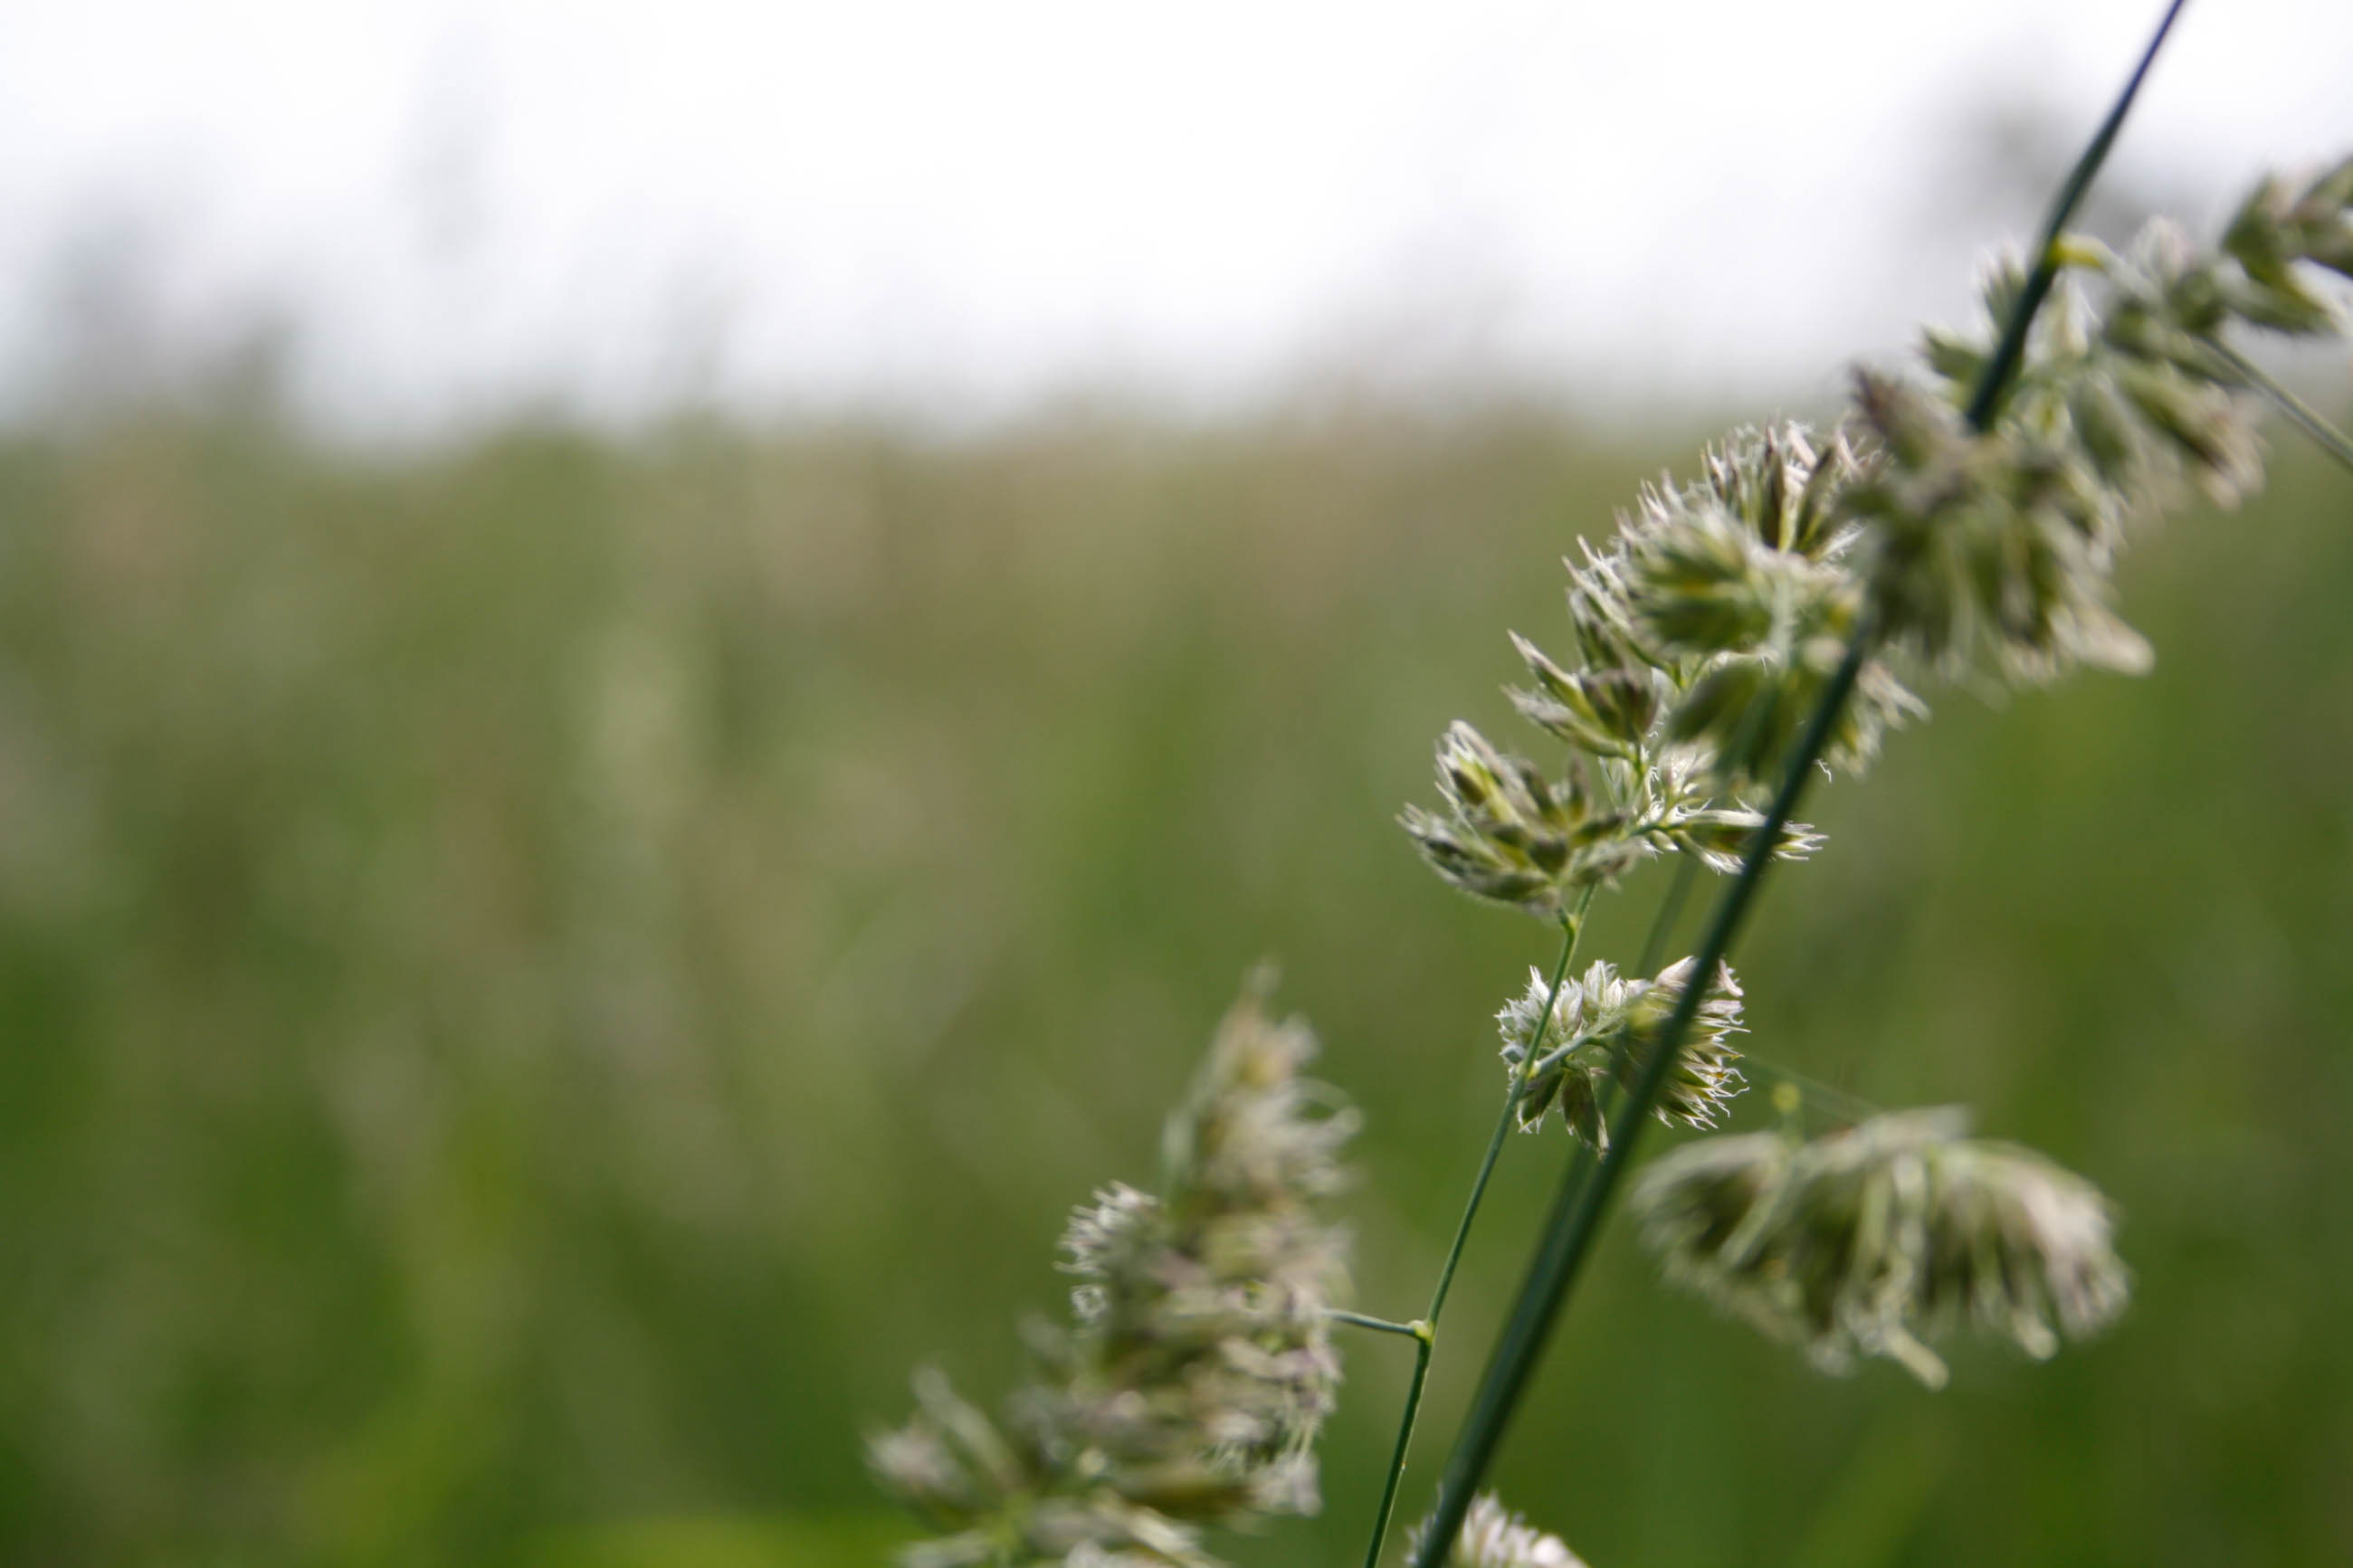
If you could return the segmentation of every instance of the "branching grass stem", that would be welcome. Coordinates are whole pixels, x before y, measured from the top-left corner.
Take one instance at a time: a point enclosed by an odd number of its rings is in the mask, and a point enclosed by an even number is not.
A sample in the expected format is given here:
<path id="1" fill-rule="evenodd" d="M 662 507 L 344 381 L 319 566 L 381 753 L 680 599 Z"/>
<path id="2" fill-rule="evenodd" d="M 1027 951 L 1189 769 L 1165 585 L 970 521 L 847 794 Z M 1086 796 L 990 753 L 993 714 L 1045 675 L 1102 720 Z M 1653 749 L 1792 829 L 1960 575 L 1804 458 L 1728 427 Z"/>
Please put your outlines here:
<path id="1" fill-rule="evenodd" d="M 1470 1234 L 1504 1144 L 1515 1118 L 1518 1105 L 1573 960 L 1595 889 L 1588 886 L 1563 926 L 1563 939 L 1535 1036 L 1509 1084 L 1504 1100 L 1419 1328 L 1416 1360 L 1367 1549 L 1365 1568 L 1377 1568 L 1407 1461 L 1435 1346 L 1438 1325 Z"/>

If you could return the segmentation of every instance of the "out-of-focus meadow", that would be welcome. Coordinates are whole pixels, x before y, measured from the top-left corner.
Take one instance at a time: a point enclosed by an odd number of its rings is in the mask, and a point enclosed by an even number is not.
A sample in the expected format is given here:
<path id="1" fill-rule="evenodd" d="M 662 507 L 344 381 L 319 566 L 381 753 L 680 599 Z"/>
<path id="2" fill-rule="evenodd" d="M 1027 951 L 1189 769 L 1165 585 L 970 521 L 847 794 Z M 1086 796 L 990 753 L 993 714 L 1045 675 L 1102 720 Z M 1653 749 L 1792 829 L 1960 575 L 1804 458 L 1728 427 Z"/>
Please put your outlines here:
<path id="1" fill-rule="evenodd" d="M 1082 415 L 953 443 L 850 424 L 765 435 L 690 420 L 628 440 L 528 426 L 408 457 L 338 454 L 246 417 L 130 414 L 0 448 L 0 1560 L 25 1564 L 520 1563 L 534 1568 L 871 1563 L 894 1535 L 861 1472 L 860 1433 L 904 1410 L 908 1368 L 932 1359 L 979 1393 L 1014 1374 L 1019 1317 L 1058 1306 L 1051 1247 L 1066 1207 L 1109 1178 L 1150 1182 L 1157 1122 L 1247 966 L 1271 954 L 1366 1119 L 1353 1196 L 1360 1306 L 1417 1312 L 1501 1089 L 1488 1016 L 1546 950 L 1542 931 L 1443 891 L 1390 824 L 1451 717 L 1505 727 L 1506 630 L 1556 631 L 1561 554 L 1703 432 L 1600 441 L 1552 415 L 1493 408 L 1438 417 L 1325 410 L 1198 427 Z M 2237 515 L 2199 514 L 2148 544 L 2127 574 L 2127 610 L 2160 651 L 2146 680 L 2088 677 L 1993 708 L 1950 690 L 1869 779 L 1817 795 L 1827 853 L 1778 879 L 1743 956 L 1757 1053 L 1884 1105 L 1968 1101 L 1986 1131 L 2042 1146 L 2120 1200 L 2139 1299 L 2116 1331 L 2044 1367 L 1967 1351 L 1941 1395 L 1883 1366 L 1841 1383 L 1658 1286 L 1618 1226 L 1506 1452 L 1503 1489 L 1601 1568 L 2002 1563 L 2328 1564 L 2353 1551 L 2353 487 L 2279 436 L 2273 490 Z M 1514 1142 L 1466 1268 L 1406 1505 L 1418 1508 L 1567 1145 L 1558 1134 Z M 1407 1367 L 1396 1341 L 1352 1342 L 1320 1520 L 1236 1548 L 1253 1564 L 1353 1563 Z M 1625 959 L 1661 883 L 1648 873 L 1609 908 L 1593 951 Z"/>

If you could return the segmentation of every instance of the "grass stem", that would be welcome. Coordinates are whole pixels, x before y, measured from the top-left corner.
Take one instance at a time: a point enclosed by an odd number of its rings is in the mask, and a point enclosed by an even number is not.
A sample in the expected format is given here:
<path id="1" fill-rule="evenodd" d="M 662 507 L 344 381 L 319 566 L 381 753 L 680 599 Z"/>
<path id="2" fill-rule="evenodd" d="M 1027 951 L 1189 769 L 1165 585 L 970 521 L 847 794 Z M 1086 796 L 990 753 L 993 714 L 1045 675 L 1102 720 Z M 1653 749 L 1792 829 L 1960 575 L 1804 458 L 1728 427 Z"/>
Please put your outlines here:
<path id="1" fill-rule="evenodd" d="M 2106 157 L 2152 65 L 2188 1 L 2171 0 L 2129 79 L 2055 197 L 2037 247 L 2035 263 L 1968 409 L 1967 421 L 1978 431 L 1989 429 L 2024 353 L 2027 335 L 2037 312 L 2054 284 L 2062 265 L 2058 242 Z"/>
<path id="2" fill-rule="evenodd" d="M 1474 1221 L 1544 1038 L 1574 956 L 1596 889 L 1587 888 L 1563 926 L 1563 940 L 1542 1011 L 1528 1047 L 1511 1082 L 1434 1289 L 1429 1309 L 1420 1324 L 1419 1345 L 1366 1552 L 1366 1568 L 1377 1568 L 1386 1542 L 1427 1382 L 1439 1322 Z"/>

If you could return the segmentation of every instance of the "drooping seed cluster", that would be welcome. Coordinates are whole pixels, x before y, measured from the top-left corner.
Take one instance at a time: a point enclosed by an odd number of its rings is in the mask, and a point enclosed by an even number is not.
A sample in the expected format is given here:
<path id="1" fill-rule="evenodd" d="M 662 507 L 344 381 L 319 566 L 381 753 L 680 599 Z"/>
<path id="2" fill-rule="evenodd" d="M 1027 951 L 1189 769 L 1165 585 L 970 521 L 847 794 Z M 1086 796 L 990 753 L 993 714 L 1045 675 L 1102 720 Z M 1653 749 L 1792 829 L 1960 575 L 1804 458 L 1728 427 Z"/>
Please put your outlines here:
<path id="1" fill-rule="evenodd" d="M 1537 1058 L 1524 1069 L 1543 1019 L 1549 988 L 1542 973 L 1531 970 L 1529 989 L 1498 1013 L 1508 1081 L 1521 1087 L 1515 1112 L 1522 1131 L 1534 1131 L 1555 1106 L 1571 1132 L 1599 1152 L 1609 1147 L 1601 1090 L 1612 1080 L 1622 1089 L 1639 1076 L 1661 1026 L 1676 1006 L 1695 964 L 1688 956 L 1650 980 L 1620 978 L 1608 961 L 1597 961 L 1581 979 L 1566 981 L 1555 1000 Z M 1668 1078 L 1654 1114 L 1663 1122 L 1704 1130 L 1718 1125 L 1731 1099 L 1746 1086 L 1725 1037 L 1740 1029 L 1742 994 L 1729 966 L 1720 966 L 1715 983 L 1699 1006 L 1691 1033 Z"/>
<path id="2" fill-rule="evenodd" d="M 906 1554 L 910 1568 L 1064 1563 L 1108 1568 L 1214 1568 L 1199 1543 L 1198 1526 L 1314 1511 L 1319 1503 L 1314 1443 L 1339 1378 L 1326 1310 L 1345 1279 L 1345 1237 L 1320 1211 L 1343 1183 L 1339 1156 L 1357 1121 L 1325 1088 L 1300 1076 L 1316 1047 L 1303 1024 L 1270 1020 L 1255 986 L 1223 1023 L 1191 1096 L 1165 1129 L 1165 1189 L 1157 1195 L 1114 1184 L 1074 1214 L 1063 1237 L 1066 1270 L 1079 1278 L 1068 1328 L 1039 1326 L 1030 1335 L 1039 1373 L 995 1421 L 956 1397 L 935 1373 L 918 1378 L 918 1415 L 869 1445 L 877 1477 L 944 1531 Z"/>
<path id="3" fill-rule="evenodd" d="M 1446 1568 L 1585 1568 L 1585 1563 L 1561 1540 L 1527 1525 L 1522 1516 L 1508 1510 L 1495 1494 L 1482 1494 L 1472 1501 Z M 1427 1522 L 1413 1532 L 1408 1560 L 1419 1561 Z"/>
<path id="4" fill-rule="evenodd" d="M 2113 1249 L 2111 1205 L 2092 1185 L 2022 1147 L 1968 1139 L 1966 1113 L 1948 1108 L 1886 1115 L 1810 1142 L 1767 1132 L 1701 1140 L 1662 1158 L 1645 1172 L 1629 1205 L 1668 1279 L 1696 1291 L 1775 1336 L 1800 1344 L 1819 1368 L 1843 1373 L 1866 1356 L 1892 1357 L 1932 1387 L 1945 1382 L 1945 1365 L 1926 1342 L 1963 1325 L 2006 1336 L 2037 1359 L 2113 1321 L 2129 1296 L 2129 1273 Z"/>

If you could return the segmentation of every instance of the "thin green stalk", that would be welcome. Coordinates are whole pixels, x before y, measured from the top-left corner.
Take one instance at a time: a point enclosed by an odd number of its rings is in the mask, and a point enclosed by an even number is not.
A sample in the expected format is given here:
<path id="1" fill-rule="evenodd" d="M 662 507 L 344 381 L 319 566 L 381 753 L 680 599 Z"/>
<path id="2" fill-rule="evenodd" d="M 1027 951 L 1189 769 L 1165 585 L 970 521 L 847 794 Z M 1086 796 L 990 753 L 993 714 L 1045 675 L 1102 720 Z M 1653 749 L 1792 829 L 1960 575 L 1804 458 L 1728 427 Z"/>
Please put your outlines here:
<path id="1" fill-rule="evenodd" d="M 1512 1123 L 1573 959 L 1596 889 L 1589 887 L 1582 892 L 1576 908 L 1564 923 L 1564 938 L 1535 1030 L 1514 1076 L 1439 1277 L 1426 1316 L 1417 1324 L 1418 1353 L 1366 1554 L 1366 1568 L 1377 1568 L 1409 1451 L 1435 1344 L 1437 1327 L 1474 1221 Z"/>
<path id="2" fill-rule="evenodd" d="M 2217 337 L 2209 337 L 2206 342 L 2242 380 L 2270 399 L 2280 411 L 2348 470 L 2353 470 L 2353 440 L 2335 428 L 2328 420 L 2268 372 Z"/>
<path id="3" fill-rule="evenodd" d="M 1426 1383 L 1435 1339 L 1435 1328 L 1425 1320 L 1417 1348 L 1416 1360 L 1366 1555 L 1366 1568 L 1377 1568 L 1395 1505 Z"/>
<path id="4" fill-rule="evenodd" d="M 1324 1314 L 1329 1320 L 1368 1330 L 1422 1340 L 1426 1338 L 1427 1325 L 1420 1321 L 1403 1323 L 1343 1309 L 1326 1308 Z"/>
<path id="5" fill-rule="evenodd" d="M 1596 889 L 1588 887 L 1564 928 L 1564 940 L 1529 1047 L 1513 1079 L 1438 1279 L 1426 1318 L 1435 1330 L 1458 1268 L 1472 1227 L 1544 1038 L 1553 1021 L 1553 1011 L 1577 948 L 1585 920 Z"/>
<path id="6" fill-rule="evenodd" d="M 1884 1108 L 1855 1094 L 1743 1049 L 1740 1058 L 1742 1067 L 1792 1089 L 1804 1100 L 1817 1104 L 1835 1114 L 1842 1114 L 1851 1123 L 1885 1113 Z"/>
<path id="7" fill-rule="evenodd" d="M 1613 1121 L 1607 1152 L 1586 1178 L 1589 1158 L 1582 1150 L 1571 1160 L 1549 1220 L 1448 1467 L 1435 1510 L 1413 1568 L 1440 1568 L 1450 1554 L 1472 1501 L 1539 1359 L 1546 1341 L 1709 987 L 1759 889 L 1775 848 L 1828 744 L 1879 634 L 1875 617 L 1866 610 L 1814 709 L 1763 824 L 1751 839 L 1738 875 L 1715 907 L 1687 984 Z M 1989 427 L 2021 359 L 2032 320 L 2057 274 L 2053 246 L 2108 153 L 2129 108 L 2187 0 L 2172 0 L 2128 81 L 2054 201 L 2034 272 L 2015 305 L 1998 348 L 1968 407 L 1968 423 L 1979 432 Z"/>

